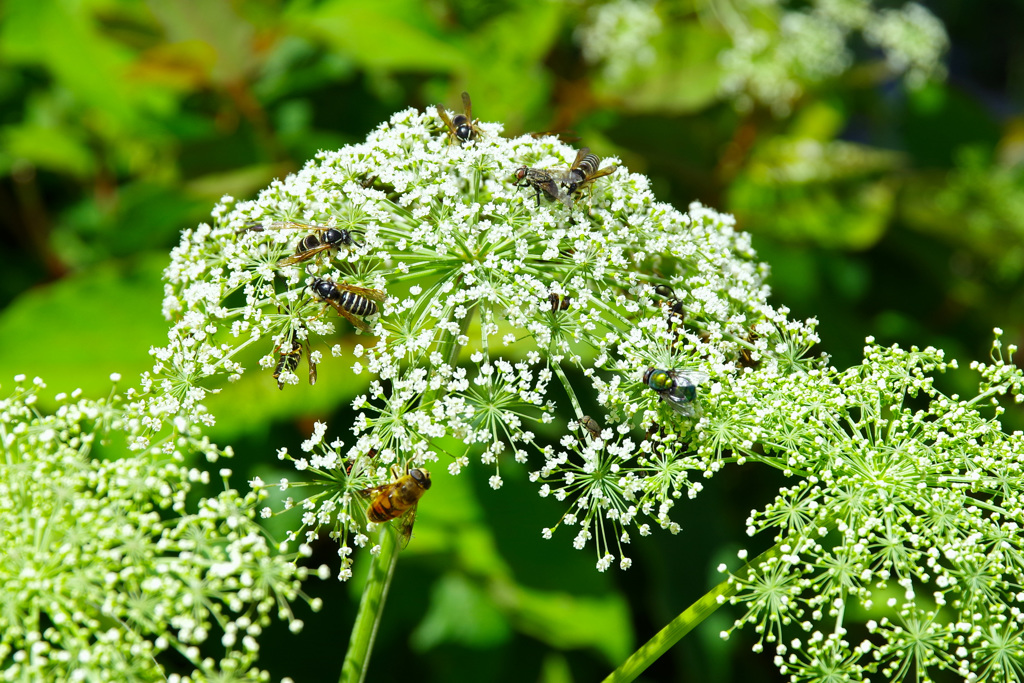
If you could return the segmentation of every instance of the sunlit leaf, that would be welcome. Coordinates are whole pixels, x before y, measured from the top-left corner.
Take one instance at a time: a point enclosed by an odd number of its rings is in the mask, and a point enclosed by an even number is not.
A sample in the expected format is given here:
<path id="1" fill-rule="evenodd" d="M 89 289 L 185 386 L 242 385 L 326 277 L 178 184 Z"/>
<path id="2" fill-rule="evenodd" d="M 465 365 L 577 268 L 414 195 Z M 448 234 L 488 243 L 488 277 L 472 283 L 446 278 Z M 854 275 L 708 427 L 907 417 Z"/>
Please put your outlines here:
<path id="1" fill-rule="evenodd" d="M 465 54 L 458 46 L 459 38 L 446 35 L 427 12 L 425 4 L 411 0 L 388 0 L 369 4 L 358 0 L 330 0 L 310 10 L 295 10 L 287 16 L 294 29 L 320 38 L 337 50 L 350 55 L 367 68 L 380 69 L 455 70 L 464 62 Z"/>
<path id="2" fill-rule="evenodd" d="M 82 388 L 87 395 L 102 395 L 110 390 L 110 374 L 116 372 L 124 376 L 122 386 L 135 386 L 139 374 L 153 365 L 147 349 L 166 338 L 167 324 L 160 313 L 162 290 L 160 276 L 167 254 L 159 253 L 129 263 L 111 262 L 24 293 L 0 314 L 0 381 L 6 384 L 15 373 L 41 377 L 51 385 L 63 389 Z"/>

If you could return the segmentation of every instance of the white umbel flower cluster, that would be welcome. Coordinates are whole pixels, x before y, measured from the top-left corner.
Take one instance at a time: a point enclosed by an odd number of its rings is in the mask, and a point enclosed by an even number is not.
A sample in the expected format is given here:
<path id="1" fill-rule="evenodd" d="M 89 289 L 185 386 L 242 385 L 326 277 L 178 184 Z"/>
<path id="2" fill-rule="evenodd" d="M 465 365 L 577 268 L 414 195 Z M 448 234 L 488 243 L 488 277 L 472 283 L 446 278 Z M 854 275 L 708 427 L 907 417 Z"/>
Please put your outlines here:
<path id="1" fill-rule="evenodd" d="M 701 417 L 715 409 L 711 396 L 732 374 L 790 372 L 816 338 L 810 324 L 794 322 L 767 304 L 766 267 L 755 260 L 748 236 L 735 230 L 731 218 L 694 203 L 686 214 L 655 200 L 645 177 L 599 160 L 575 188 L 566 175 L 578 152 L 551 136 L 503 138 L 499 124 L 475 123 L 471 140 L 458 139 L 434 112 L 399 111 L 361 143 L 319 155 L 299 172 L 271 185 L 254 201 L 223 200 L 210 224 L 186 233 L 166 273 L 165 313 L 174 321 L 167 347 L 153 350 L 158 362 L 149 381 L 169 387 L 177 415 L 209 420 L 200 403 L 204 393 L 254 370 L 286 390 L 313 353 L 310 382 L 320 377 L 368 376 L 368 390 L 354 402 L 359 413 L 349 443 L 316 433 L 301 456 L 279 455 L 294 460 L 316 495 L 288 503 L 306 511 L 294 540 L 310 539 L 326 527 L 342 543 L 342 578 L 348 577 L 351 545 L 367 543 L 367 489 L 388 484 L 412 467 L 443 468 L 455 475 L 474 460 L 494 469 L 491 487 L 501 487 L 500 468 L 527 462 L 541 493 L 570 503 L 560 522 L 572 527 L 578 548 L 596 539 L 598 566 L 630 566 L 621 549 L 633 525 L 644 536 L 653 524 L 677 532 L 669 513 L 681 490 L 695 491 L 675 462 L 685 451 L 678 436 L 700 432 Z M 336 334 L 350 338 L 314 371 L 319 339 Z M 251 344 L 265 352 L 259 367 L 244 367 L 235 359 Z"/>

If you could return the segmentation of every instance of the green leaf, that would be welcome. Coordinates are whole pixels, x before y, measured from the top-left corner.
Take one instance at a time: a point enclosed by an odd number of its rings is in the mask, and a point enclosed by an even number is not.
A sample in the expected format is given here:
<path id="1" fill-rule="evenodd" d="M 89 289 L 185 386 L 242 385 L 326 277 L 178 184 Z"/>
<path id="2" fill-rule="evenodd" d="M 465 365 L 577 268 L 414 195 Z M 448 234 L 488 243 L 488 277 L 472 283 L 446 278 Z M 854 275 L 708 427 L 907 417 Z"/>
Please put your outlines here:
<path id="1" fill-rule="evenodd" d="M 598 650 L 609 663 L 615 664 L 625 659 L 633 647 L 633 636 L 628 607 L 621 595 L 585 596 L 532 590 L 528 588 L 517 588 L 511 607 L 517 629 L 553 646 L 562 649 L 589 647 Z"/>
<path id="2" fill-rule="evenodd" d="M 607 104 L 620 106 L 623 110 L 638 113 L 690 113 L 702 110 L 718 99 L 721 73 L 716 57 L 726 44 L 723 36 L 708 32 L 706 27 L 697 22 L 666 26 L 654 39 L 655 60 L 653 64 L 636 67 L 634 73 L 620 82 L 612 82 L 599 77 L 595 82 L 595 94 Z"/>
<path id="3" fill-rule="evenodd" d="M 39 64 L 49 69 L 60 83 L 71 91 L 82 101 L 102 112 L 105 118 L 125 120 L 135 117 L 129 102 L 137 97 L 135 87 L 124 78 L 132 58 L 126 49 L 103 36 L 92 19 L 90 3 L 38 2 L 31 0 L 10 0 L 6 5 L 0 40 L 0 57 L 15 63 Z"/>
<path id="4" fill-rule="evenodd" d="M 30 123 L 7 126 L 0 130 L 0 173 L 6 175 L 10 173 L 15 163 L 26 161 L 39 168 L 80 177 L 87 177 L 95 170 L 95 159 L 91 151 L 75 134 L 76 130 L 61 126 L 46 126 Z"/>
<path id="5" fill-rule="evenodd" d="M 91 396 L 106 394 L 110 388 L 110 374 L 116 372 L 123 375 L 121 386 L 136 386 L 139 374 L 153 366 L 147 350 L 166 339 L 167 324 L 160 312 L 161 289 L 160 274 L 167 261 L 166 253 L 156 253 L 131 261 L 107 263 L 24 293 L 0 314 L 0 381 L 6 383 L 15 373 L 41 377 L 56 391 L 70 391 L 78 387 Z"/>
<path id="6" fill-rule="evenodd" d="M 435 584 L 431 594 L 431 604 L 425 617 L 412 634 L 412 645 L 418 650 L 428 650 L 445 642 L 480 648 L 492 647 L 508 640 L 511 631 L 506 618 L 484 591 L 459 574 L 447 574 Z"/>
<path id="7" fill-rule="evenodd" d="M 762 144 L 748 165 L 729 188 L 729 207 L 751 231 L 764 233 L 783 240 L 850 249 L 865 249 L 878 242 L 889 225 L 895 206 L 897 183 L 890 173 L 902 166 L 904 158 L 896 153 L 836 140 L 823 142 L 812 138 L 778 136 Z"/>
<path id="8" fill-rule="evenodd" d="M 464 51 L 452 45 L 458 41 L 443 33 L 435 20 L 427 13 L 425 4 L 412 0 L 380 0 L 371 4 L 358 0 L 334 0 L 323 3 L 310 11 L 293 11 L 287 18 L 293 31 L 316 36 L 343 53 L 351 56 L 364 66 L 371 69 L 414 69 L 420 71 L 448 71 L 458 69 L 465 61 Z"/>

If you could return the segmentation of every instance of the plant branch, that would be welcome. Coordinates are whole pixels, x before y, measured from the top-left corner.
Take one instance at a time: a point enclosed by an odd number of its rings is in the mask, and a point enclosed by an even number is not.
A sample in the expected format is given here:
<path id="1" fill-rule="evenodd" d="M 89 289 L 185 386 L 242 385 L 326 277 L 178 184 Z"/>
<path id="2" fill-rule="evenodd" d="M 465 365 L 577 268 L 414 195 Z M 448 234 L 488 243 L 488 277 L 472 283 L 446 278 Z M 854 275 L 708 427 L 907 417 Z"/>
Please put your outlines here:
<path id="1" fill-rule="evenodd" d="M 603 683 L 627 683 L 634 680 L 675 644 L 738 592 L 738 582 L 726 580 L 700 598 L 636 651 L 619 667 L 604 679 Z M 738 573 L 738 577 L 744 577 L 751 573 L 756 572 L 763 562 L 782 553 L 782 547 L 787 542 L 780 542 L 743 566 Z"/>

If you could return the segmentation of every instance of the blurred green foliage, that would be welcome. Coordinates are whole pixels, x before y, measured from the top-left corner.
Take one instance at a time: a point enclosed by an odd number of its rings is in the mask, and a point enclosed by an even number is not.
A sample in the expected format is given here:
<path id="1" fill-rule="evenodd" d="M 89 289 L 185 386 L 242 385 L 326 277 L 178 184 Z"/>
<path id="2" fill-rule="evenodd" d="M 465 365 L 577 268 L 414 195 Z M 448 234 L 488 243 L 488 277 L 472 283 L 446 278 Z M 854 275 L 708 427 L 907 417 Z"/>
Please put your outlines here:
<path id="1" fill-rule="evenodd" d="M 150 365 L 148 349 L 163 338 L 160 271 L 181 230 L 202 221 L 220 196 L 249 197 L 320 150 L 356 141 L 398 108 L 456 104 L 461 89 L 472 93 L 475 117 L 504 122 L 506 134 L 568 129 L 602 156 L 618 155 L 632 170 L 650 174 L 660 199 L 684 207 L 694 199 L 734 213 L 774 272 L 775 297 L 801 317 L 819 317 L 823 349 L 842 367 L 858 359 L 865 335 L 885 343 L 934 344 L 965 360 L 985 354 L 993 325 L 1006 329 L 1006 343 L 1024 342 L 1024 119 L 1021 115 L 1024 6 L 997 0 L 978 13 L 967 0 L 929 3 L 951 36 L 950 79 L 907 90 L 885 67 L 876 48 L 852 40 L 852 66 L 807 82 L 781 107 L 724 88 L 723 59 L 739 18 L 770 32 L 780 24 L 776 5 L 674 0 L 660 3 L 448 0 L 314 1 L 144 0 L 6 1 L 0 13 L 0 382 L 17 373 L 44 376 L 56 392 L 79 387 L 99 396 L 116 370 L 129 381 Z M 440 477 L 421 509 L 415 540 L 401 558 L 371 670 L 376 680 L 586 681 L 598 679 L 717 580 L 713 568 L 743 542 L 743 518 L 781 483 L 742 471 L 722 473 L 697 501 L 687 503 L 681 536 L 640 542 L 628 573 L 597 575 L 590 556 L 539 536 L 554 520 L 517 467 L 508 467 L 504 489 L 490 492 L 484 476 Z M 268 376 L 252 372 L 209 402 L 219 421 L 212 437 L 235 445 L 237 487 L 256 474 L 268 482 L 287 475 L 272 450 L 305 438 L 314 419 L 329 418 L 333 429 L 353 418 L 346 407 L 363 386 L 355 378 L 321 370 L 321 384 L 279 392 Z M 320 587 L 328 609 L 308 618 L 305 634 L 269 633 L 267 668 L 302 681 L 335 679 L 360 585 Z M 772 680 L 775 669 L 738 642 L 722 643 L 712 622 L 649 670 L 646 680 Z M 597 40 L 602 15 L 633 27 L 621 40 Z M 636 7 L 657 17 L 637 35 Z M 335 551 L 326 538 L 315 551 L 329 560 Z"/>

